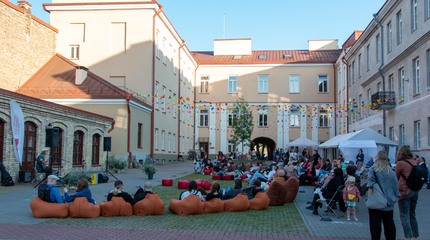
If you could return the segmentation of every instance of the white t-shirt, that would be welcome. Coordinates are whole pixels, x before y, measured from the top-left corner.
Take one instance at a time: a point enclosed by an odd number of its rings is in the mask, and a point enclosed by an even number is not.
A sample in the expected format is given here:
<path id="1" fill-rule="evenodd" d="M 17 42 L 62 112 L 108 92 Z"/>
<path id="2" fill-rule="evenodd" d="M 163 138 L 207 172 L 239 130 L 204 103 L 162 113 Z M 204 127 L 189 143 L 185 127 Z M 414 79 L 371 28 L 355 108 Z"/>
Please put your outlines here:
<path id="1" fill-rule="evenodd" d="M 201 199 L 199 200 L 204 201 L 204 198 L 202 194 L 201 193 L 201 192 L 194 190 L 193 189 L 190 193 L 190 191 L 186 191 L 181 194 L 180 200 L 182 200 L 189 196 L 189 195 L 194 194 L 192 195 L 196 195 Z"/>

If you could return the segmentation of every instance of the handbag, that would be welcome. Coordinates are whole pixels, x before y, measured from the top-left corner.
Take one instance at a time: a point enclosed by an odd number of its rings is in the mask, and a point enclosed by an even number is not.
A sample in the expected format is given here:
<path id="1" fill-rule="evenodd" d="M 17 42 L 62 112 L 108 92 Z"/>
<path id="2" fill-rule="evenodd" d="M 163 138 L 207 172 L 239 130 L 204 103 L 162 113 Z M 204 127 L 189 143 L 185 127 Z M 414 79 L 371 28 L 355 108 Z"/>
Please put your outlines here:
<path id="1" fill-rule="evenodd" d="M 373 190 L 371 194 L 369 194 L 366 200 L 366 204 L 367 208 L 372 209 L 382 209 L 387 207 L 387 203 L 388 203 L 383 191 L 377 181 L 376 173 L 374 171 L 375 181 L 376 179 L 374 186 L 373 185 Z"/>

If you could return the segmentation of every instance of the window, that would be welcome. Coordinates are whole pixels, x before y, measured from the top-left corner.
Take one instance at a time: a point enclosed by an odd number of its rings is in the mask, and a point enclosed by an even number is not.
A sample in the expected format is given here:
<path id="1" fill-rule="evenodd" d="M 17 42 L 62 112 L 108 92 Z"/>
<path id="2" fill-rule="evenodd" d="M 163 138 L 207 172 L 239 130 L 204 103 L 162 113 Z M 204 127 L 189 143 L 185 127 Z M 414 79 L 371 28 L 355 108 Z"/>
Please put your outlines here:
<path id="1" fill-rule="evenodd" d="M 366 63 L 367 71 L 371 70 L 370 69 L 370 47 L 368 44 L 366 47 Z"/>
<path id="2" fill-rule="evenodd" d="M 382 86 L 381 82 L 378 82 L 377 85 L 377 91 L 382 91 Z"/>
<path id="3" fill-rule="evenodd" d="M 156 32 L 155 40 L 156 42 L 155 41 L 156 49 L 156 58 L 160 59 L 160 34 L 158 29 Z"/>
<path id="4" fill-rule="evenodd" d="M 323 109 L 320 109 L 319 112 L 319 127 L 324 128 L 325 128 L 329 127 L 329 123 L 328 118 L 327 110 Z"/>
<path id="5" fill-rule="evenodd" d="M 229 75 L 228 84 L 228 93 L 237 93 L 237 77 L 238 79 L 237 75 L 231 75 L 230 77 Z"/>
<path id="6" fill-rule="evenodd" d="M 228 122 L 227 120 L 228 127 L 232 127 L 234 123 L 234 116 L 233 112 L 229 111 L 228 116 L 227 116 L 228 118 Z"/>
<path id="7" fill-rule="evenodd" d="M 37 141 L 37 126 L 32 122 L 26 121 L 24 125 L 25 128 L 24 133 L 24 145 L 23 158 L 22 167 L 23 169 L 32 170 L 34 161 L 36 159 L 37 155 L 36 143 Z"/>
<path id="8" fill-rule="evenodd" d="M 376 49 L 376 62 L 379 63 L 381 59 L 381 45 L 380 36 L 378 33 L 376 36 L 376 40 L 375 44 L 376 48 L 375 51 Z"/>
<path id="9" fill-rule="evenodd" d="M 399 146 L 405 145 L 405 129 L 404 124 L 403 124 L 399 126 Z"/>
<path id="10" fill-rule="evenodd" d="M 155 84 L 154 95 L 154 107 L 157 111 L 159 108 L 159 104 L 158 106 L 159 100 L 158 92 L 159 88 L 159 84 L 158 80 Z"/>
<path id="11" fill-rule="evenodd" d="M 299 93 L 300 91 L 300 75 L 289 75 L 289 92 L 292 93 Z"/>
<path id="12" fill-rule="evenodd" d="M 159 132 L 158 128 L 155 128 L 154 133 L 154 149 L 157 150 L 158 150 L 158 136 Z"/>
<path id="13" fill-rule="evenodd" d="M 137 140 L 137 147 L 139 148 L 143 148 L 142 143 L 142 127 L 143 127 L 142 123 L 138 123 L 138 127 Z"/>
<path id="14" fill-rule="evenodd" d="M 413 86 L 414 94 L 419 94 L 420 92 L 420 73 L 419 58 L 417 58 L 413 60 Z"/>
<path id="15" fill-rule="evenodd" d="M 355 122 L 356 118 L 357 112 L 358 111 L 352 110 L 351 115 L 352 115 L 352 119 L 351 120 Z M 357 105 L 355 97 L 354 99 L 353 97 L 352 102 L 353 109 L 356 109 Z"/>
<path id="16" fill-rule="evenodd" d="M 171 148 L 172 152 L 174 152 L 175 154 L 176 150 L 176 134 L 173 133 L 172 138 L 172 142 L 171 140 L 172 145 Z"/>
<path id="17" fill-rule="evenodd" d="M 351 65 L 350 71 L 351 83 L 354 83 L 355 81 L 355 60 L 354 60 Z"/>
<path id="18" fill-rule="evenodd" d="M 390 75 L 389 76 L 388 81 L 388 85 L 389 89 L 387 90 L 392 91 L 394 91 L 394 75 L 392 74 Z"/>
<path id="19" fill-rule="evenodd" d="M 166 111 L 166 87 L 164 86 L 162 86 L 162 90 L 161 103 L 161 110 L 164 114 Z"/>
<path id="20" fill-rule="evenodd" d="M 328 76 L 326 75 L 319 75 L 318 78 L 318 85 L 319 93 L 328 93 Z"/>
<path id="21" fill-rule="evenodd" d="M 171 133 L 169 131 L 167 139 L 167 151 L 170 152 L 171 150 L 171 139 L 172 141 L 171 137 Z"/>
<path id="22" fill-rule="evenodd" d="M 72 164 L 75 166 L 82 166 L 83 164 L 83 146 L 84 134 L 82 131 L 78 130 L 74 132 L 73 151 L 73 157 Z"/>
<path id="23" fill-rule="evenodd" d="M 268 93 L 268 75 L 258 75 L 258 93 Z"/>
<path id="24" fill-rule="evenodd" d="M 427 50 L 426 52 L 427 68 L 427 89 L 430 89 L 430 50 Z"/>
<path id="25" fill-rule="evenodd" d="M 395 132 L 394 131 L 394 127 L 390 127 L 389 130 L 389 139 L 392 141 L 394 141 Z"/>
<path id="26" fill-rule="evenodd" d="M 416 29 L 417 31 L 418 19 L 418 11 L 417 0 L 411 0 L 411 29 L 413 33 Z"/>
<path id="27" fill-rule="evenodd" d="M 161 151 L 165 151 L 165 132 L 163 129 L 161 132 L 161 140 L 160 138 L 161 142 Z"/>
<path id="28" fill-rule="evenodd" d="M 362 94 L 360 94 L 358 100 L 358 114 L 360 119 L 363 118 L 363 105 Z"/>
<path id="29" fill-rule="evenodd" d="M 227 143 L 227 150 L 229 153 L 233 153 L 234 151 L 234 145 L 233 145 L 231 140 L 228 140 Z"/>
<path id="30" fill-rule="evenodd" d="M 421 130 L 420 121 L 415 121 L 414 124 L 414 149 L 420 149 L 421 147 Z"/>
<path id="31" fill-rule="evenodd" d="M 361 78 L 362 64 L 362 56 L 360 53 L 358 56 L 358 78 Z"/>
<path id="32" fill-rule="evenodd" d="M 390 53 L 392 50 L 392 25 L 391 20 L 387 25 L 387 53 Z"/>
<path id="33" fill-rule="evenodd" d="M 162 48 L 162 52 L 163 56 L 162 58 L 163 64 L 165 64 L 166 66 L 167 58 L 167 48 L 166 46 L 167 42 L 166 38 L 163 37 Z"/>
<path id="34" fill-rule="evenodd" d="M 396 15 L 397 34 L 397 44 L 399 45 L 402 41 L 403 30 L 402 13 L 400 10 Z"/>
<path id="35" fill-rule="evenodd" d="M 100 144 L 101 136 L 98 134 L 94 134 L 92 140 L 92 153 L 91 164 L 94 165 L 99 165 L 100 161 Z"/>
<path id="36" fill-rule="evenodd" d="M 404 68 L 400 68 L 398 71 L 399 79 L 399 101 L 404 101 L 405 99 L 405 73 Z"/>
<path id="37" fill-rule="evenodd" d="M 50 160 L 52 164 L 52 166 L 56 166 L 59 167 L 61 162 L 62 156 L 62 147 L 63 131 L 61 128 L 55 127 L 55 129 L 58 129 L 58 147 L 56 148 L 51 148 L 50 155 Z"/>
<path id="38" fill-rule="evenodd" d="M 201 76 L 200 87 L 200 93 L 208 93 L 209 91 L 209 76 Z"/>
<path id="39" fill-rule="evenodd" d="M 300 121 L 299 109 L 297 108 L 295 108 L 290 110 L 290 126 L 293 127 L 299 127 L 300 122 L 299 119 Z"/>
<path id="40" fill-rule="evenodd" d="M 201 110 L 200 113 L 200 121 L 199 123 L 200 127 L 208 127 L 208 110 Z"/>
<path id="41" fill-rule="evenodd" d="M 426 20 L 430 18 L 430 0 L 425 0 L 424 2 L 425 6 L 423 7 L 425 7 L 424 12 L 425 21 Z"/>
<path id="42" fill-rule="evenodd" d="M 172 101 L 171 105 L 172 113 L 173 118 L 176 118 L 178 109 L 180 109 L 180 106 L 177 105 L 177 97 L 176 93 L 173 93 L 173 99 L 170 101 Z"/>
<path id="43" fill-rule="evenodd" d="M 369 106 L 373 105 L 372 104 L 371 100 L 371 96 L 372 94 L 371 89 L 368 89 L 367 92 L 367 101 Z M 367 115 L 370 113 L 371 108 L 369 107 L 365 109 L 367 110 L 366 111 Z"/>
<path id="44" fill-rule="evenodd" d="M 258 126 L 261 127 L 267 127 L 267 114 L 259 114 L 258 119 Z"/>
<path id="45" fill-rule="evenodd" d="M 109 30 L 110 34 L 109 39 L 109 50 L 111 54 L 124 54 L 126 53 L 127 43 L 127 37 L 126 39 L 127 33 L 127 26 L 125 22 L 112 22 Z"/>
<path id="46" fill-rule="evenodd" d="M 79 45 L 70 45 L 70 59 L 77 60 L 79 59 Z"/>

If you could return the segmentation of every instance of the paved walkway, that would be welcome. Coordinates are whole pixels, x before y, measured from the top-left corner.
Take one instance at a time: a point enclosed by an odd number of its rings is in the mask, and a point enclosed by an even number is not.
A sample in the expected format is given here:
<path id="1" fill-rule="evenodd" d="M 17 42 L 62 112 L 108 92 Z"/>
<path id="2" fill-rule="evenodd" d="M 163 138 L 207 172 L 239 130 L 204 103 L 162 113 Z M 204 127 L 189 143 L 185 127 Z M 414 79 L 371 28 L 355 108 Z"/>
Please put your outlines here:
<path id="1" fill-rule="evenodd" d="M 81 219 L 83 226 L 75 227 L 54 225 L 48 223 L 49 219 L 41 219 L 33 218 L 28 203 L 38 194 L 31 184 L 17 184 L 12 187 L 0 187 L 0 239 L 92 239 L 147 239 L 151 238 L 160 239 L 244 239 L 332 239 L 369 239 L 369 233 L 367 213 L 363 200 L 359 204 L 358 222 L 346 221 L 346 217 L 340 218 L 331 217 L 332 221 L 320 221 L 321 217 L 312 215 L 311 211 L 306 209 L 306 202 L 311 200 L 313 193 L 313 187 L 301 186 L 295 203 L 306 225 L 311 236 L 288 236 L 284 234 L 259 234 L 243 232 L 207 232 L 187 230 L 159 230 L 144 228 L 125 228 L 115 227 L 114 220 L 109 226 L 97 227 L 90 227 L 84 225 L 88 219 Z M 193 166 L 191 161 L 186 161 L 157 166 L 157 172 L 151 181 L 154 186 L 161 185 L 161 178 L 177 178 L 193 173 Z M 426 215 L 430 206 L 430 190 L 424 189 L 420 192 L 417 214 L 420 224 L 421 239 L 430 239 L 430 222 L 426 221 Z M 131 169 L 115 176 L 124 181 L 124 189 L 131 194 L 136 190 L 136 186 L 142 186 L 147 181 L 147 176 L 138 169 Z M 109 183 L 90 186 L 95 200 L 99 202 L 105 199 L 106 193 L 113 188 L 114 177 L 110 176 Z M 395 211 L 395 218 L 398 239 L 401 239 L 403 235 L 396 206 Z"/>

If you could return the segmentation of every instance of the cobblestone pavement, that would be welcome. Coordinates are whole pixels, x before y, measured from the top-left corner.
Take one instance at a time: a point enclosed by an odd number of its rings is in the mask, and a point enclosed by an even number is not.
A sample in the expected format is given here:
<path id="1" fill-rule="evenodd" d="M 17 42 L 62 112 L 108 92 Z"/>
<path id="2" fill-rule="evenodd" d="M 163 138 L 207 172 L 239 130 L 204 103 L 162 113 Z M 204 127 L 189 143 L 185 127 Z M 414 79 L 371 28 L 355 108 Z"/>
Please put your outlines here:
<path id="1" fill-rule="evenodd" d="M 0 239 L 16 240 L 25 239 L 53 239 L 57 240 L 66 239 L 173 239 L 290 239 L 298 240 L 305 239 L 352 239 L 369 239 L 368 215 L 363 200 L 358 205 L 358 222 L 346 221 L 345 217 L 338 218 L 328 215 L 332 221 L 321 221 L 321 217 L 312 215 L 310 210 L 305 209 L 307 202 L 311 200 L 313 193 L 313 187 L 307 186 L 301 186 L 295 203 L 305 223 L 309 233 L 304 233 L 300 235 L 277 234 L 263 233 L 259 234 L 247 232 L 205 231 L 161 229 L 125 227 L 116 225 L 115 222 L 122 219 L 103 221 L 102 226 L 89 226 L 90 219 L 78 219 L 74 221 L 83 221 L 77 226 L 57 225 L 54 219 L 38 219 L 32 217 L 29 202 L 38 194 L 31 184 L 17 184 L 12 187 L 0 187 Z M 162 178 L 177 178 L 193 173 L 192 161 L 185 161 L 157 166 L 157 172 L 151 181 L 154 186 L 161 185 Z M 430 206 L 430 190 L 424 189 L 420 193 L 417 212 L 417 217 L 419 222 L 421 239 L 430 239 L 430 222 L 426 221 L 426 215 Z M 147 176 L 137 169 L 132 169 L 119 174 L 113 174 L 125 183 L 125 191 L 133 193 L 137 186 L 142 186 L 147 180 Z M 99 202 L 105 199 L 105 195 L 113 186 L 114 179 L 111 175 L 109 183 L 90 186 L 95 200 Z M 403 234 L 399 218 L 397 206 L 394 213 L 397 230 L 397 238 L 402 240 Z M 324 212 L 320 208 L 320 213 Z"/>

